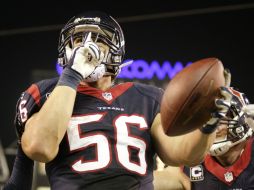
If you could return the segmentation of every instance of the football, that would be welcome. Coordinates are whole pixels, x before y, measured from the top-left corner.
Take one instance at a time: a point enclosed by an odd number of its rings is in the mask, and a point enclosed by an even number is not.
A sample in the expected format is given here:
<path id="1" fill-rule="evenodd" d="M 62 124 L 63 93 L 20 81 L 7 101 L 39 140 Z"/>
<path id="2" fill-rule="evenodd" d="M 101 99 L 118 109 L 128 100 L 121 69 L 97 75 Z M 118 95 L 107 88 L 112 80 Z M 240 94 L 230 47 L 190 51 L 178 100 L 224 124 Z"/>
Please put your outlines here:
<path id="1" fill-rule="evenodd" d="M 174 78 L 167 84 L 161 103 L 161 109 L 160 109 L 162 125 L 164 130 L 166 134 L 170 136 L 181 135 L 187 133 L 196 129 L 204 124 L 208 121 L 211 116 L 211 113 L 216 110 L 215 102 L 215 98 L 219 96 L 219 87 L 223 86 L 225 85 L 224 68 L 223 64 L 219 59 L 215 58 L 205 58 L 192 63 L 176 74 Z"/>

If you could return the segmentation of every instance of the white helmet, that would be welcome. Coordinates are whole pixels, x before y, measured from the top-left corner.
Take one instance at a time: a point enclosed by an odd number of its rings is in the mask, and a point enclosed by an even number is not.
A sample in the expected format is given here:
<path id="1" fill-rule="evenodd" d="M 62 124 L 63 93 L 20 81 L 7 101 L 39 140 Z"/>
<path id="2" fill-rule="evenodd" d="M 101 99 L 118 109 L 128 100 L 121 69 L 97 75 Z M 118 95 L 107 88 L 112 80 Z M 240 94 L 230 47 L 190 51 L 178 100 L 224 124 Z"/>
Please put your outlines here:
<path id="1" fill-rule="evenodd" d="M 124 65 L 122 65 L 125 53 L 125 44 L 124 35 L 122 29 L 117 21 L 111 16 L 104 12 L 96 11 L 87 11 L 89 12 L 82 13 L 70 19 L 67 23 L 63 28 L 60 33 L 58 48 L 58 65 L 65 67 L 68 63 L 66 52 L 66 45 L 73 49 L 74 38 L 79 37 L 85 40 L 85 36 L 90 32 L 93 40 L 96 42 L 100 42 L 104 44 L 108 47 L 108 52 L 104 56 L 102 63 L 103 65 L 102 69 L 106 68 L 106 74 L 109 75 L 117 76 Z"/>
<path id="2" fill-rule="evenodd" d="M 224 139 L 216 140 L 215 141 L 211 147 L 209 151 L 209 153 L 213 156 L 219 156 L 224 154 L 232 147 L 248 139 L 253 135 L 253 131 L 251 127 L 246 123 L 246 119 L 247 115 L 242 109 L 244 107 L 248 104 L 249 104 L 249 101 L 245 95 L 245 94 L 238 91 L 230 87 L 229 86 L 228 91 L 232 96 L 230 108 L 225 118 L 221 118 L 220 124 L 226 124 L 227 126 L 227 134 Z"/>

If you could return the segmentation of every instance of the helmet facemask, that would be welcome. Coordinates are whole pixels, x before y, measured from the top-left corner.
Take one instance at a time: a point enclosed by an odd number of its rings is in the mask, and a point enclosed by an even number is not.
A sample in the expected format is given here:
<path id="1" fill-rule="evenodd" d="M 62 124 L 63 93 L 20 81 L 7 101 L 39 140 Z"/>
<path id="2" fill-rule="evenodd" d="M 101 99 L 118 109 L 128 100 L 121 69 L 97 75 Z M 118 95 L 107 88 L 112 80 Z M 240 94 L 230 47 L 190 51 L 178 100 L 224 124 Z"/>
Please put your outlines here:
<path id="1" fill-rule="evenodd" d="M 225 118 L 222 118 L 219 124 L 219 125 L 223 125 L 223 124 L 227 126 L 227 134 L 226 134 L 224 139 L 216 139 L 209 151 L 212 156 L 219 156 L 225 154 L 232 147 L 240 143 L 245 141 L 250 138 L 253 134 L 253 131 L 246 122 L 247 114 L 242 111 L 242 107 L 249 103 L 249 102 L 245 95 L 231 88 L 233 95 L 231 102 L 231 106 Z"/>
<path id="2" fill-rule="evenodd" d="M 119 68 L 122 63 L 125 52 L 125 43 L 122 30 L 116 21 L 112 17 L 103 15 L 103 16 L 99 15 L 102 17 L 87 17 L 81 16 L 72 18 L 65 26 L 62 30 L 60 36 L 59 41 L 58 52 L 59 50 L 58 62 L 61 66 L 65 67 L 68 63 L 66 52 L 66 46 L 73 48 L 75 38 L 84 38 L 88 32 L 91 32 L 93 41 L 97 44 L 104 53 L 104 57 L 102 62 L 106 67 L 106 71 L 105 75 L 111 75 L 116 76 L 119 72 Z"/>

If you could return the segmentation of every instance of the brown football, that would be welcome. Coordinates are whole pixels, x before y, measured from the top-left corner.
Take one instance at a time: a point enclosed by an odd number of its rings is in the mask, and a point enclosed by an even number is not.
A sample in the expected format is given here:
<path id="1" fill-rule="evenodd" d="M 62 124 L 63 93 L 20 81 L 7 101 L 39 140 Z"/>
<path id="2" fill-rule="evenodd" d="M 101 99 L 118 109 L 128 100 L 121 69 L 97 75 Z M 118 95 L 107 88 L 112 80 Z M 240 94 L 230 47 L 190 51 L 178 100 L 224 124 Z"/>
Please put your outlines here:
<path id="1" fill-rule="evenodd" d="M 160 109 L 162 125 L 166 134 L 170 136 L 179 135 L 187 133 L 191 131 L 200 127 L 208 121 L 210 117 L 212 112 L 216 111 L 215 103 L 215 99 L 219 94 L 219 87 L 224 86 L 225 84 L 225 78 L 223 73 L 224 67 L 222 63 L 219 59 L 215 58 L 204 58 L 206 59 L 199 60 L 187 66 L 174 77 L 168 84 L 165 90 L 161 103 L 161 111 Z"/>

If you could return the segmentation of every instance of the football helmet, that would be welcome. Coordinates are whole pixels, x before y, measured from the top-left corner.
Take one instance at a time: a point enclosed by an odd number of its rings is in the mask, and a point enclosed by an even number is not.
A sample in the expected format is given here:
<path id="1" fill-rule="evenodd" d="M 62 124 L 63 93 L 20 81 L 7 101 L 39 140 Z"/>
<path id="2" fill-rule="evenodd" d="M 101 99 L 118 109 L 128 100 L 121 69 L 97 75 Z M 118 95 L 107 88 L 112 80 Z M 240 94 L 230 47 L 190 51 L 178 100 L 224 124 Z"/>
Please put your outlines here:
<path id="1" fill-rule="evenodd" d="M 232 96 L 229 110 L 227 113 L 225 117 L 221 118 L 219 124 L 223 124 L 227 125 L 227 134 L 224 139 L 220 140 L 215 140 L 215 141 L 211 147 L 209 153 L 213 156 L 219 156 L 224 154 L 232 147 L 248 139 L 253 135 L 253 131 L 251 127 L 247 124 L 246 119 L 248 116 L 243 110 L 242 108 L 249 104 L 249 101 L 245 94 L 238 91 L 237 90 L 230 87 L 231 88 L 227 88 L 229 94 L 230 92 Z"/>
<path id="2" fill-rule="evenodd" d="M 125 43 L 123 31 L 117 21 L 111 16 L 103 12 L 95 11 L 89 11 L 91 12 L 86 12 L 71 18 L 63 28 L 60 33 L 58 47 L 58 62 L 61 66 L 65 67 L 68 63 L 66 52 L 66 46 L 69 46 L 69 48 L 74 48 L 74 39 L 77 38 L 84 39 L 88 32 L 92 32 L 92 40 L 96 43 L 101 43 L 107 47 L 107 52 L 104 56 L 102 63 L 106 65 L 106 75 L 111 75 L 116 76 L 120 71 L 121 66 L 125 53 Z"/>

